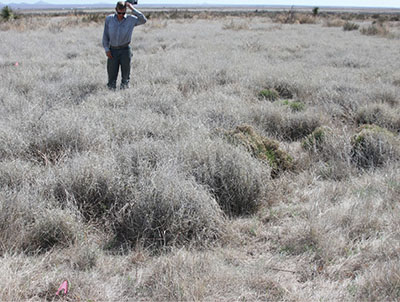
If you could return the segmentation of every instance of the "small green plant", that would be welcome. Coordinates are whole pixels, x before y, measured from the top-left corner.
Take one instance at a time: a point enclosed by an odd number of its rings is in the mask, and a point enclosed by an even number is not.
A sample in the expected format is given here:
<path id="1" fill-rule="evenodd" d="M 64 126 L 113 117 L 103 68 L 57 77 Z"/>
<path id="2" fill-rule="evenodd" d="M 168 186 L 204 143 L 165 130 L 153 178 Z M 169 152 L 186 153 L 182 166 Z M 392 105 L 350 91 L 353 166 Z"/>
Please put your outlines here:
<path id="1" fill-rule="evenodd" d="M 329 127 L 323 126 L 316 129 L 302 141 L 302 145 L 303 149 L 310 151 L 314 151 L 321 150 L 323 146 L 321 145 L 324 143 L 326 136 L 332 132 L 332 131 Z"/>
<path id="2" fill-rule="evenodd" d="M 359 25 L 355 23 L 347 21 L 343 26 L 343 30 L 346 31 L 350 31 L 357 30 L 359 29 Z"/>
<path id="3" fill-rule="evenodd" d="M 239 126 L 233 131 L 227 133 L 228 140 L 234 144 L 244 146 L 246 150 L 250 152 L 253 156 L 259 159 L 267 162 L 272 169 L 271 174 L 272 177 L 277 177 L 281 172 L 293 169 L 293 160 L 291 156 L 284 151 L 279 148 L 279 143 L 273 140 L 268 139 L 257 134 L 252 127 L 247 125 L 242 125 L 244 126 Z"/>
<path id="4" fill-rule="evenodd" d="M 5 21 L 7 21 L 15 19 L 15 15 L 13 11 L 9 6 L 6 6 L 2 8 L 1 13 L 1 18 Z"/>
<path id="5" fill-rule="evenodd" d="M 299 101 L 294 101 L 284 100 L 282 103 L 282 104 L 287 106 L 294 112 L 304 111 L 305 109 L 305 104 Z"/>
<path id="6" fill-rule="evenodd" d="M 312 11 L 313 15 L 313 16 L 317 16 L 319 13 L 319 7 L 314 7 Z"/>
<path id="7" fill-rule="evenodd" d="M 264 89 L 259 92 L 258 97 L 260 100 L 264 100 L 275 101 L 279 98 L 279 93 L 274 89 Z"/>

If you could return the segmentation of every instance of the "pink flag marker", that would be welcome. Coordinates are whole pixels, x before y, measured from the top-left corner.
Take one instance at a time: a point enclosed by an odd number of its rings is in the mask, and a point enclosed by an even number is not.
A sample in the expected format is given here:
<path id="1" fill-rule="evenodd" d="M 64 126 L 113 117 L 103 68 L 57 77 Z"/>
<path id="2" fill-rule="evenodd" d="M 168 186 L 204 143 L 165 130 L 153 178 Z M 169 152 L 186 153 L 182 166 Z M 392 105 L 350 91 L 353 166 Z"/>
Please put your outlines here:
<path id="1" fill-rule="evenodd" d="M 15 66 L 19 66 L 19 63 L 17 62 L 13 65 Z"/>
<path id="2" fill-rule="evenodd" d="M 68 282 L 66 279 L 60 286 L 56 294 L 58 296 L 63 289 L 64 291 L 63 295 L 64 294 L 65 296 L 68 292 Z"/>

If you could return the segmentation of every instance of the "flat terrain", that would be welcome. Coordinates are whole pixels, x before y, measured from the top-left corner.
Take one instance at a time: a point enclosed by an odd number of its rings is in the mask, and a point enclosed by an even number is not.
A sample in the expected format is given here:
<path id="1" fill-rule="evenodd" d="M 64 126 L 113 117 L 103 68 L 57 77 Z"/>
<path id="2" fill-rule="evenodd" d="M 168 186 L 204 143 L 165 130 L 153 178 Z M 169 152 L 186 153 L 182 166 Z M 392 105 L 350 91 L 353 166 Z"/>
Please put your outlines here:
<path id="1" fill-rule="evenodd" d="M 103 18 L 86 15 L 47 17 L 29 17 L 0 23 L 0 272 L 0 300 L 53 300 L 58 287 L 65 279 L 71 283 L 70 291 L 63 301 L 398 301 L 400 297 L 400 247 L 399 243 L 400 187 L 399 161 L 400 155 L 400 22 L 388 16 L 349 19 L 340 15 L 315 16 L 290 12 L 268 16 L 221 16 L 217 18 L 203 12 L 194 17 L 150 18 L 147 24 L 135 29 L 132 41 L 133 58 L 131 89 L 113 91 L 106 90 L 106 57 L 101 45 Z"/>

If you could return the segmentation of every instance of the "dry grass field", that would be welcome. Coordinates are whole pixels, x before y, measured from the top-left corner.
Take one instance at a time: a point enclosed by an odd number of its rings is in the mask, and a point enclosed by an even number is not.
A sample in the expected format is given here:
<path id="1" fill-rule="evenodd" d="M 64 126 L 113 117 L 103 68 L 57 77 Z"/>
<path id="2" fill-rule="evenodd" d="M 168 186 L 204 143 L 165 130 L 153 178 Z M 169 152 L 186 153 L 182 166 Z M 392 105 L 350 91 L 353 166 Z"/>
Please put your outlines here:
<path id="1" fill-rule="evenodd" d="M 132 88 L 114 92 L 106 89 L 106 57 L 101 45 L 103 19 L 83 16 L 31 17 L 0 23 L 0 301 L 11 301 L 395 301 L 400 301 L 400 22 L 386 18 L 345 20 L 337 16 L 314 17 L 310 14 L 212 18 L 204 13 L 191 18 L 150 18 L 147 24 L 134 30 L 133 41 Z M 55 293 L 64 279 L 72 285 L 67 297 L 56 297 Z"/>

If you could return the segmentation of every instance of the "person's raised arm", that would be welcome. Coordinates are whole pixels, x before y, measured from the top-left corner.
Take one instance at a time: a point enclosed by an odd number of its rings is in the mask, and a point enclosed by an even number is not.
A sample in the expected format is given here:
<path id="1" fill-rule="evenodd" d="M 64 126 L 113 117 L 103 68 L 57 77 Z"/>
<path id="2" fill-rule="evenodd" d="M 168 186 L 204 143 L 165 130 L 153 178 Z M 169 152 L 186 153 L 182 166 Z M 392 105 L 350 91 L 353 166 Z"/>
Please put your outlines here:
<path id="1" fill-rule="evenodd" d="M 138 22 L 137 22 L 136 26 L 139 25 L 145 24 L 147 21 L 146 17 L 140 11 L 135 8 L 134 7 L 130 2 L 126 2 L 127 7 L 132 10 L 133 15 L 134 15 L 138 18 Z"/>

